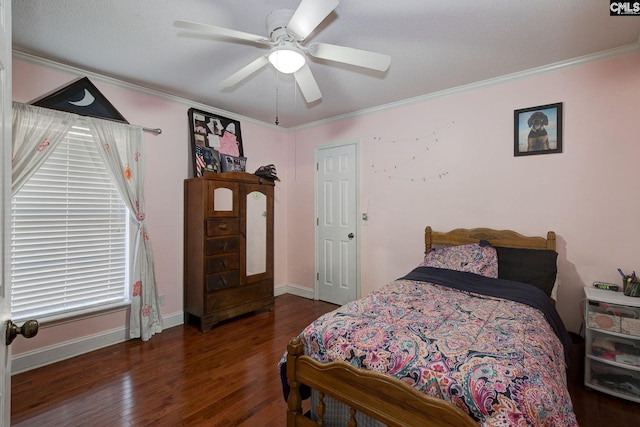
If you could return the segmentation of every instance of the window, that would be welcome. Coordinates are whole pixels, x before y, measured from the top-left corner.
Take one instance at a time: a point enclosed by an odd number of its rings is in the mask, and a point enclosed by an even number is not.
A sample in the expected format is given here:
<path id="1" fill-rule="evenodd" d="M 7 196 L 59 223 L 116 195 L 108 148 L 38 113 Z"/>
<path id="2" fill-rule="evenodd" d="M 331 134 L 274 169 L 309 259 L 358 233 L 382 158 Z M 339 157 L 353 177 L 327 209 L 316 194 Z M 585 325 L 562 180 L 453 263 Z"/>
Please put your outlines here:
<path id="1" fill-rule="evenodd" d="M 57 319 L 128 302 L 128 269 L 129 223 L 127 209 L 103 162 L 90 130 L 76 125 L 67 135 L 41 167 L 18 192 L 12 199 L 11 242 L 11 268 L 12 284 L 11 308 L 13 321 L 31 319 Z"/>

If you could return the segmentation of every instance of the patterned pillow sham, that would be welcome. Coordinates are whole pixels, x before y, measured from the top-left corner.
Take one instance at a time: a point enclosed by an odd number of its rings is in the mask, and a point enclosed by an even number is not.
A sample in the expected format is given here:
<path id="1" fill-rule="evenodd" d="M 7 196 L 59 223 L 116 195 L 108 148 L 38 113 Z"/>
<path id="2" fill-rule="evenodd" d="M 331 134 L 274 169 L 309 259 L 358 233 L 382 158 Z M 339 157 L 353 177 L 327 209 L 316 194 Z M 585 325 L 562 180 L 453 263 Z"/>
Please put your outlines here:
<path id="1" fill-rule="evenodd" d="M 473 273 L 487 277 L 494 278 L 498 278 L 498 259 L 496 249 L 487 244 L 467 244 L 433 249 L 426 253 L 424 260 L 419 266 L 440 268 Z"/>

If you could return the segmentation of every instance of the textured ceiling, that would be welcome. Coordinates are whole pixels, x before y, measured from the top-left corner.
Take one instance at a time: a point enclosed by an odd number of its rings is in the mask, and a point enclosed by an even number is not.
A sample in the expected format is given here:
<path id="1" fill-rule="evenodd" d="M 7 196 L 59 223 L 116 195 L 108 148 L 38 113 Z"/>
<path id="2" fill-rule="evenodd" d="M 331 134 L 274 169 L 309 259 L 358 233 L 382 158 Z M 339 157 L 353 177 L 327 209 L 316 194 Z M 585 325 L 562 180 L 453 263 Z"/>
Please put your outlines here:
<path id="1" fill-rule="evenodd" d="M 503 76 L 615 49 L 638 48 L 640 32 L 640 16 L 609 17 L 609 2 L 602 0 L 393 0 L 343 0 L 304 43 L 321 42 L 386 53 L 393 57 L 387 72 L 372 71 L 348 65 L 311 58 L 309 64 L 322 93 L 322 99 L 309 105 L 305 102 L 291 75 L 280 75 L 269 65 L 232 88 L 221 90 L 217 84 L 264 53 L 265 49 L 249 43 L 239 43 L 174 27 L 174 20 L 189 20 L 266 36 L 265 18 L 272 10 L 297 7 L 300 0 L 119 0 L 99 1 L 73 0 L 13 0 L 12 5 L 14 50 L 26 53 L 163 92 L 267 123 L 274 123 L 277 111 L 281 127 L 290 128 Z"/>

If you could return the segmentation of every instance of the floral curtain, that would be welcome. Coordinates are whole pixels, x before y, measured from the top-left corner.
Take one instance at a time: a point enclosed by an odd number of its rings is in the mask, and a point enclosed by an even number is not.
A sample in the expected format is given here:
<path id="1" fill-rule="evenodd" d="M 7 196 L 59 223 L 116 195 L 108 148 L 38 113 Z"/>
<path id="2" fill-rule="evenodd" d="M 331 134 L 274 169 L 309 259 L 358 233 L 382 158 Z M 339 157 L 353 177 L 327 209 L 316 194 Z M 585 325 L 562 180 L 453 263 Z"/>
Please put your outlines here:
<path id="1" fill-rule="evenodd" d="M 16 193 L 38 169 L 42 165 L 54 148 L 67 134 L 70 129 L 79 119 L 78 115 L 20 103 L 13 102 L 12 137 L 12 195 Z"/>
<path id="2" fill-rule="evenodd" d="M 154 334 L 162 331 L 162 320 L 159 308 L 152 251 L 149 233 L 145 220 L 144 199 L 143 195 L 145 171 L 144 148 L 142 141 L 142 128 L 104 120 L 89 118 L 89 124 L 98 140 L 98 145 L 108 168 L 111 172 L 117 186 L 138 226 L 135 243 L 133 250 L 134 260 L 131 278 L 133 292 L 132 296 L 129 338 L 140 338 L 144 341 L 149 340 Z"/>

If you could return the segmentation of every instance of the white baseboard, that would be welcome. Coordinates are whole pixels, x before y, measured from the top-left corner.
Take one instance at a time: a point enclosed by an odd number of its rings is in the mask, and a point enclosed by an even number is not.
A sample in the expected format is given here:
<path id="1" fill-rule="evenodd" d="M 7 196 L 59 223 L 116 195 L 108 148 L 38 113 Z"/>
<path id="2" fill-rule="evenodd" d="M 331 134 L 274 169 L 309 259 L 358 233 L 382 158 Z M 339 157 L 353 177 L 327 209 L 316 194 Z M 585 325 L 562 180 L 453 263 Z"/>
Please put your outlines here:
<path id="1" fill-rule="evenodd" d="M 285 294 L 290 294 L 302 297 L 309 299 L 315 299 L 315 290 L 307 288 L 296 285 L 279 285 L 274 288 L 274 295 L 277 296 Z"/>
<path id="2" fill-rule="evenodd" d="M 125 342 L 128 338 L 128 329 L 123 327 L 87 336 L 74 340 L 63 342 L 55 345 L 16 355 L 12 357 L 12 375 L 17 374 L 64 360 L 118 343 Z M 274 295 L 291 294 L 310 299 L 315 299 L 315 290 L 295 285 L 281 285 L 274 288 Z M 184 317 L 183 312 L 178 312 L 163 317 L 163 329 L 184 324 Z"/>
<path id="3" fill-rule="evenodd" d="M 64 342 L 51 346 L 13 356 L 11 370 L 13 375 L 57 362 L 112 345 L 126 341 L 128 338 L 128 329 L 123 327 L 84 337 L 74 340 Z M 167 329 L 171 327 L 180 325 L 184 323 L 184 317 L 182 312 L 163 316 L 163 328 Z"/>

